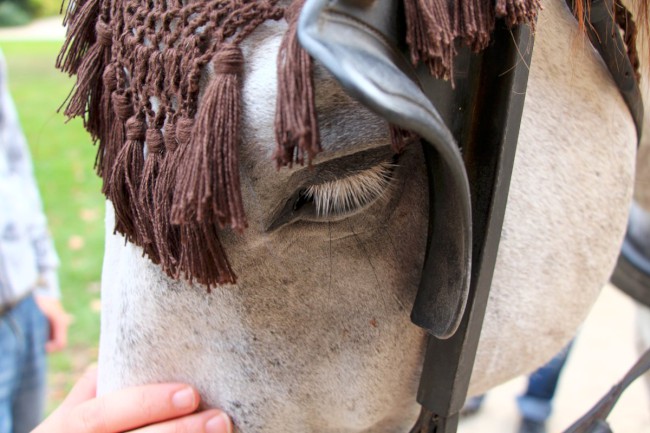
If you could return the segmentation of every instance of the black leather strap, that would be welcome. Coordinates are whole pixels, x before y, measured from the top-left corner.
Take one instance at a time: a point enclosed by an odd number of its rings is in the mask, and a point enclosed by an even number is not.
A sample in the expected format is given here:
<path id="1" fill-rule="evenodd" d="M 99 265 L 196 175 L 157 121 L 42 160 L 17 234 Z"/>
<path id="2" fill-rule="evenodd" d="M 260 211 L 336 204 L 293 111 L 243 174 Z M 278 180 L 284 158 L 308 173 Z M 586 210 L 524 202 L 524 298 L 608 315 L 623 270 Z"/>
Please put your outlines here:
<path id="1" fill-rule="evenodd" d="M 604 61 L 624 100 L 632 116 L 637 132 L 637 138 L 639 142 L 642 132 L 644 110 L 642 97 L 633 67 L 627 55 L 627 48 L 621 36 L 617 25 L 613 17 L 614 11 L 614 5 L 613 0 L 592 0 L 585 17 L 587 21 L 586 32 L 592 44 L 596 49 Z M 573 12 L 574 10 L 575 0 L 565 0 Z"/>
<path id="2" fill-rule="evenodd" d="M 628 230 L 613 274 L 611 278 L 612 284 L 631 297 L 635 300 L 649 307 L 650 307 L 650 258 L 646 257 L 636 246 L 631 238 Z"/>
<path id="3" fill-rule="evenodd" d="M 611 433 L 611 430 L 605 420 L 615 405 L 622 394 L 628 386 L 643 374 L 650 370 L 650 349 L 648 349 L 632 368 L 628 372 L 621 381 L 614 385 L 610 391 L 585 415 L 568 428 L 564 433 Z"/>
<path id="4" fill-rule="evenodd" d="M 466 103 L 471 109 L 454 130 L 462 147 L 471 187 L 472 207 L 473 246 L 470 290 L 466 310 L 458 330 L 453 336 L 444 340 L 429 336 L 418 398 L 423 407 L 419 420 L 411 433 L 451 433 L 456 431 L 459 412 L 465 401 L 487 304 L 502 228 L 526 91 L 533 42 L 528 25 L 510 29 L 498 21 L 493 37 L 493 43 L 481 54 L 473 55 L 466 70 L 456 71 L 467 75 L 464 80 L 457 76 L 457 86 L 462 85 L 469 98 Z"/>

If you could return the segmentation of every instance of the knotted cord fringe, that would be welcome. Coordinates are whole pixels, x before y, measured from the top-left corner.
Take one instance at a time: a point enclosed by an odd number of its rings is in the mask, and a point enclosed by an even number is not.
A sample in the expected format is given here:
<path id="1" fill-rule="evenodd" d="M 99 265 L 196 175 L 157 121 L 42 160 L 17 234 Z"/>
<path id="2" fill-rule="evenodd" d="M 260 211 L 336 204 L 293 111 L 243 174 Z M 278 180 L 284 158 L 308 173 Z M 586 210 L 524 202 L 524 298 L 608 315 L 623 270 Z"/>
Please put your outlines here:
<path id="1" fill-rule="evenodd" d="M 243 70 L 243 56 L 239 48 L 231 44 L 217 52 L 213 60 L 214 77 L 206 89 L 189 145 L 186 150 L 191 151 L 184 159 L 184 165 L 178 169 L 184 175 L 180 178 L 174 195 L 175 199 L 172 211 L 172 223 L 181 225 L 192 221 L 212 223 L 218 223 L 221 228 L 228 226 L 241 232 L 247 225 L 240 191 L 238 145 L 241 111 L 240 102 L 241 80 L 240 76 Z"/>
<path id="2" fill-rule="evenodd" d="M 144 120 L 139 113 L 129 118 L 126 123 L 126 141 L 117 155 L 109 182 L 110 186 L 108 197 L 113 204 L 116 214 L 117 230 L 125 235 L 126 239 L 141 246 L 149 241 L 145 235 L 146 230 L 143 226 L 146 222 L 144 216 L 138 213 L 137 199 L 139 192 L 144 164 L 143 147 L 146 128 Z"/>
<path id="3" fill-rule="evenodd" d="M 313 80 L 313 61 L 299 43 L 297 33 L 297 21 L 303 1 L 299 0 L 293 3 L 285 15 L 290 28 L 285 34 L 278 53 L 278 89 L 276 103 L 275 130 L 277 146 L 274 158 L 279 166 L 291 166 L 294 161 L 301 165 L 306 160 L 311 161 L 320 150 L 320 140 L 315 107 L 315 96 Z"/>
<path id="4" fill-rule="evenodd" d="M 79 67 L 85 56 L 87 51 L 95 42 L 95 25 L 97 21 L 99 10 L 99 0 L 77 0 L 68 2 L 68 7 L 62 24 L 68 28 L 66 39 L 57 58 L 56 67 L 70 75 L 77 74 Z"/>
<path id="5" fill-rule="evenodd" d="M 67 74 L 77 74 L 77 82 L 64 113 L 71 117 L 81 117 L 94 140 L 99 141 L 96 169 L 104 181 L 102 190 L 113 203 L 116 214 L 116 231 L 143 248 L 143 253 L 173 278 L 183 278 L 209 286 L 237 281 L 219 240 L 219 231 L 228 228 L 242 231 L 247 225 L 240 188 L 238 155 L 241 123 L 241 91 L 244 60 L 238 45 L 264 21 L 286 19 L 289 25 L 278 54 L 278 91 L 275 123 L 277 147 L 274 157 L 279 167 L 311 161 L 320 150 L 313 79 L 313 61 L 299 44 L 296 32 L 297 17 L 303 0 L 296 0 L 287 10 L 277 5 L 277 0 L 75 0 L 70 2 L 65 19 L 69 31 L 56 64 Z M 478 51 L 488 46 L 496 18 L 504 18 L 509 25 L 534 24 L 540 5 L 540 0 L 404 0 L 407 31 L 406 38 L 413 64 L 424 62 L 435 77 L 452 78 L 457 40 Z M 415 136 L 391 125 L 390 132 L 394 150 L 399 153 Z M 620 13 L 618 21 L 630 24 L 631 18 Z"/>
<path id="6" fill-rule="evenodd" d="M 431 74 L 436 77 L 448 79 L 453 76 L 453 59 L 456 53 L 455 40 L 461 40 L 475 51 L 480 51 L 487 46 L 497 18 L 504 18 L 508 25 L 524 24 L 525 23 L 533 25 L 540 7 L 540 0 L 496 0 L 496 2 L 484 0 L 459 0 L 451 2 L 444 0 L 404 0 L 404 8 L 407 27 L 406 40 L 410 50 L 411 61 L 415 65 L 421 62 L 427 65 Z"/>

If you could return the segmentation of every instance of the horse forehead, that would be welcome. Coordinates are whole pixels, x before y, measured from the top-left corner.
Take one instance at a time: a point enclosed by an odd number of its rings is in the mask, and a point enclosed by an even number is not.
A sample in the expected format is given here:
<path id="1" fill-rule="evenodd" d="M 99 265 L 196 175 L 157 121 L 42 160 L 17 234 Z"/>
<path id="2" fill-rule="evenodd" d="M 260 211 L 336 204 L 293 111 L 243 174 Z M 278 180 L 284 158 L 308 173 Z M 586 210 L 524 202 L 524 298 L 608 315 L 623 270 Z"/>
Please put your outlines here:
<path id="1" fill-rule="evenodd" d="M 244 159 L 251 159 L 263 162 L 271 161 L 275 147 L 274 123 L 277 88 L 277 57 L 280 45 L 287 28 L 285 21 L 267 21 L 245 39 L 241 47 L 246 60 L 242 96 L 243 115 L 242 152 Z M 322 151 L 316 158 L 315 162 L 320 162 L 358 152 L 389 143 L 388 126 L 386 121 L 370 111 L 346 94 L 338 83 L 323 66 L 315 62 L 313 75 Z M 291 169 L 282 171 L 290 173 Z"/>

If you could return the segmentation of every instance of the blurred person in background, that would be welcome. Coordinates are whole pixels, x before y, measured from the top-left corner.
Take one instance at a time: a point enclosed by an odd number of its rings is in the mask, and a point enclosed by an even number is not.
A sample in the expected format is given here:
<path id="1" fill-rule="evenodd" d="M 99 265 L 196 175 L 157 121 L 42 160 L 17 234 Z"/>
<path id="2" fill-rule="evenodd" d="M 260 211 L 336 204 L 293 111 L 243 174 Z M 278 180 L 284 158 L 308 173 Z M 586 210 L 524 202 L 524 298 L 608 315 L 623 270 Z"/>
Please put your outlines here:
<path id="1" fill-rule="evenodd" d="M 521 417 L 518 433 L 546 433 L 546 424 L 551 415 L 553 400 L 561 374 L 573 344 L 573 340 L 552 359 L 529 376 L 525 393 L 517 397 L 517 404 Z M 486 394 L 468 398 L 461 412 L 461 416 L 469 416 L 477 413 L 481 408 Z"/>
<path id="2" fill-rule="evenodd" d="M 35 179 L 26 139 L 21 129 L 16 110 L 8 89 L 6 64 L 0 49 L 0 433 L 107 433 L 116 433 L 143 427 L 150 433 L 177 431 L 200 433 L 232 433 L 233 425 L 227 415 L 216 409 L 198 411 L 200 400 L 197 390 L 186 384 L 176 383 L 144 385 L 117 391 L 101 397 L 96 397 L 96 372 L 92 368 L 81 378 L 63 403 L 39 426 L 44 410 L 46 383 L 46 353 L 62 349 L 66 345 L 69 316 L 62 307 L 56 270 L 59 262 L 47 225 Z"/>
<path id="3" fill-rule="evenodd" d="M 44 410 L 46 383 L 46 353 L 62 349 L 67 344 L 67 328 L 70 318 L 61 305 L 57 271 L 59 261 L 47 228 L 47 223 L 34 177 L 31 159 L 25 137 L 21 129 L 16 110 L 8 88 L 6 63 L 0 50 L 0 433 L 25 433 L 30 431 L 40 422 Z"/>

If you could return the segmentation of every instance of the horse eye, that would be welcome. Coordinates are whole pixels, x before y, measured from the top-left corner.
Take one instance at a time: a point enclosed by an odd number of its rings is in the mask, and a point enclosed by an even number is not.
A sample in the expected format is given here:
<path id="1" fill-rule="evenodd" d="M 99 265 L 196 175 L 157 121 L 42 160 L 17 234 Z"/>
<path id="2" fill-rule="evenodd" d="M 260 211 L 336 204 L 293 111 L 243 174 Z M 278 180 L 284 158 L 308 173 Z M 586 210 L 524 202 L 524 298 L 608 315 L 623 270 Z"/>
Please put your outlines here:
<path id="1" fill-rule="evenodd" d="M 389 189 L 395 167 L 394 163 L 385 162 L 376 166 L 337 180 L 309 186 L 300 190 L 294 205 L 295 212 L 302 212 L 301 219 L 309 221 L 330 220 L 337 220 L 351 215 L 367 207 L 387 194 Z"/>
<path id="2" fill-rule="evenodd" d="M 309 196 L 306 189 L 301 189 L 298 193 L 298 197 L 293 204 L 293 211 L 297 211 L 309 204 L 313 203 L 313 197 Z"/>
<path id="3" fill-rule="evenodd" d="M 309 220 L 328 219 L 339 219 L 362 210 L 388 193 L 396 164 L 392 162 L 385 162 L 376 166 L 337 180 L 310 186 L 300 190 L 294 206 L 298 209 L 303 209 L 311 211 L 312 215 L 303 215 L 303 219 Z"/>
<path id="4" fill-rule="evenodd" d="M 272 231 L 297 221 L 324 222 L 342 220 L 359 212 L 385 197 L 390 192 L 395 169 L 397 165 L 397 158 L 390 161 L 385 161 L 369 168 L 354 172 L 344 177 L 321 183 L 305 186 L 297 191 L 289 198 L 281 209 L 274 214 L 265 230 Z"/>

